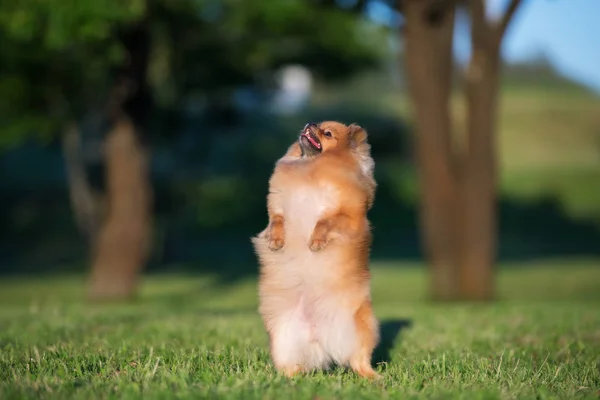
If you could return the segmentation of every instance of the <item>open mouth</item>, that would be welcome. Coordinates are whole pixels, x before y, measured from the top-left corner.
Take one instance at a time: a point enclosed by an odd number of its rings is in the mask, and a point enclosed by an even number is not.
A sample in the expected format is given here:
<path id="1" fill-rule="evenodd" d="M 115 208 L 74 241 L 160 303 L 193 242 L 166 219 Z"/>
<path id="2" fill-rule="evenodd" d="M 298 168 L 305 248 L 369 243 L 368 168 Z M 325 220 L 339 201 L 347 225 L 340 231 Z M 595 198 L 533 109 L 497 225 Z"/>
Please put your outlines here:
<path id="1" fill-rule="evenodd" d="M 314 147 L 316 149 L 321 150 L 321 144 L 318 139 L 318 138 L 315 137 L 310 129 L 311 128 L 307 128 L 302 132 L 301 137 L 306 139 L 310 145 Z"/>

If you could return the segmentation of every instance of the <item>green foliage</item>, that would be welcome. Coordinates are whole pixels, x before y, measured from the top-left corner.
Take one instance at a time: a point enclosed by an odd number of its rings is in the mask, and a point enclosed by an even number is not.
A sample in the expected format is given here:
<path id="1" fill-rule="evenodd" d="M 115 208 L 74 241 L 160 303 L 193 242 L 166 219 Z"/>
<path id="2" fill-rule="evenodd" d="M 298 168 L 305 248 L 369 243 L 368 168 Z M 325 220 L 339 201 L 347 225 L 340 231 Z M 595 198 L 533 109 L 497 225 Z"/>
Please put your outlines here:
<path id="1" fill-rule="evenodd" d="M 3 1 L 2 6 L 3 11 L 0 21 L 6 35 L 19 42 L 24 43 L 40 40 L 39 46 L 52 50 L 61 50 L 80 45 L 87 45 L 110 38 L 113 24 L 125 23 L 141 17 L 145 13 L 146 5 L 145 0 L 98 0 L 87 2 L 68 2 L 57 0 L 25 0 L 17 2 Z"/>
<path id="2" fill-rule="evenodd" d="M 118 32 L 135 24 L 145 24 L 151 35 L 151 62 L 146 66 L 156 102 L 160 107 L 179 107 L 188 95 L 200 92 L 208 98 L 230 96 L 232 90 L 244 84 L 270 85 L 276 68 L 287 63 L 302 63 L 328 79 L 345 77 L 355 71 L 374 64 L 382 55 L 384 46 L 376 46 L 383 38 L 383 30 L 361 21 L 359 15 L 317 2 L 305 0 L 242 1 L 236 0 L 93 0 L 78 2 L 28 0 L 16 2 L 5 0 L 0 5 L 0 90 L 3 94 L 0 104 L 0 146 L 12 143 L 28 135 L 47 136 L 57 132 L 66 121 L 82 116 L 92 107 L 103 108 L 111 82 L 111 68 L 121 65 L 126 61 L 125 49 L 118 37 Z"/>
<path id="3" fill-rule="evenodd" d="M 2 62 L 0 66 L 0 91 L 4 94 L 0 102 L 1 123 L 0 128 L 0 146 L 14 144 L 28 135 L 47 137 L 55 133 L 66 121 L 84 112 L 91 99 L 99 100 L 105 91 L 109 76 L 109 68 L 123 61 L 123 52 L 114 36 L 114 27 L 137 20 L 144 15 L 146 6 L 143 0 L 100 0 L 88 2 L 76 2 L 27 0 L 17 2 L 3 1 L 0 7 L 0 58 Z"/>
<path id="4" fill-rule="evenodd" d="M 422 301 L 426 288 L 425 270 L 407 265 L 376 265 L 373 270 L 373 306 L 383 328 L 384 350 L 378 356 L 387 361 L 377 367 L 383 379 L 378 383 L 369 383 L 339 368 L 289 380 L 276 374 L 269 359 L 267 337 L 256 310 L 256 281 L 252 280 L 222 285 L 207 276 L 165 276 L 146 278 L 139 301 L 132 304 L 86 305 L 82 301 L 85 286 L 80 278 L 67 279 L 4 281 L 0 286 L 0 398 L 213 398 L 242 399 L 372 398 L 557 399 L 595 399 L 600 386 L 598 371 L 600 308 L 600 271 L 593 259 L 587 262 L 562 262 L 512 266 L 500 269 L 499 280 L 502 301 L 491 305 L 436 305 Z M 397 331 L 403 321 L 411 324 Z"/>
<path id="5" fill-rule="evenodd" d="M 194 224 L 199 227 L 206 228 L 219 228 L 225 225 L 235 225 L 236 222 L 247 215 L 247 205 L 243 200 L 246 194 L 252 191 L 248 184 L 244 182 L 243 178 L 237 175 L 230 176 L 208 177 L 200 182 L 196 182 L 186 187 L 183 194 L 188 202 L 194 204 Z"/>

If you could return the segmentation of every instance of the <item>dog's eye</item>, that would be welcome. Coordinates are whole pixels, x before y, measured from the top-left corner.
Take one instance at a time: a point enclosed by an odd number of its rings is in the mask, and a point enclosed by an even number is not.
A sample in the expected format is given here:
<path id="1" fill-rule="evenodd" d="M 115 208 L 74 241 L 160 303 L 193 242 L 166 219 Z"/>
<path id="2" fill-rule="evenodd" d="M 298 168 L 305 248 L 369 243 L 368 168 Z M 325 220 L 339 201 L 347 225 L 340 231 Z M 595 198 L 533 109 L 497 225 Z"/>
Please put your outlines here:
<path id="1" fill-rule="evenodd" d="M 324 134 L 326 137 L 332 137 L 332 133 L 329 131 L 325 131 Z"/>

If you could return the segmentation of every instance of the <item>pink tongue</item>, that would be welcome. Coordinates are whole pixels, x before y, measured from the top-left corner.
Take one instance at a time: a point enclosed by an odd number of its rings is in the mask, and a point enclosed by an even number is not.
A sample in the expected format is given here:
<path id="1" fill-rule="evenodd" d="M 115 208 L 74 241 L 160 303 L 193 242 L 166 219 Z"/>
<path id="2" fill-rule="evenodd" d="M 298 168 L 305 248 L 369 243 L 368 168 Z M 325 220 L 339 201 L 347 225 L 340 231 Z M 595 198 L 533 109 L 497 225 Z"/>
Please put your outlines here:
<path id="1" fill-rule="evenodd" d="M 320 149 L 320 144 L 315 141 L 307 131 L 304 135 L 315 147 Z"/>

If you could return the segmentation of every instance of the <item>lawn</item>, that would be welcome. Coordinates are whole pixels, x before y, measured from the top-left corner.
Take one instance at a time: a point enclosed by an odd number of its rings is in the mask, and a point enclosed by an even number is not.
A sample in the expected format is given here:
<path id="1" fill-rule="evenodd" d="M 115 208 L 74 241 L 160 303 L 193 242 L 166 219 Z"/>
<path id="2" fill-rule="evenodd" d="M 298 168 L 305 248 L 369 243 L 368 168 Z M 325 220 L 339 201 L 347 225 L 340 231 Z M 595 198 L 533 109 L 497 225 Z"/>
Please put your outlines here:
<path id="1" fill-rule="evenodd" d="M 502 266 L 499 276 L 499 301 L 491 305 L 435 304 L 426 301 L 426 275 L 420 266 L 401 264 L 376 264 L 373 269 L 374 307 L 383 327 L 382 345 L 376 356 L 383 379 L 376 383 L 367 382 L 340 368 L 288 380 L 276 374 L 269 361 L 267 339 L 256 311 L 256 282 L 252 279 L 223 285 L 207 276 L 154 276 L 145 278 L 139 300 L 129 304 L 86 305 L 82 300 L 83 280 L 78 277 L 4 280 L 0 285 L 0 398 L 237 398 L 241 399 L 410 398 L 517 398 L 521 399 L 582 398 L 597 399 L 600 394 L 600 266 L 597 259 Z"/>

